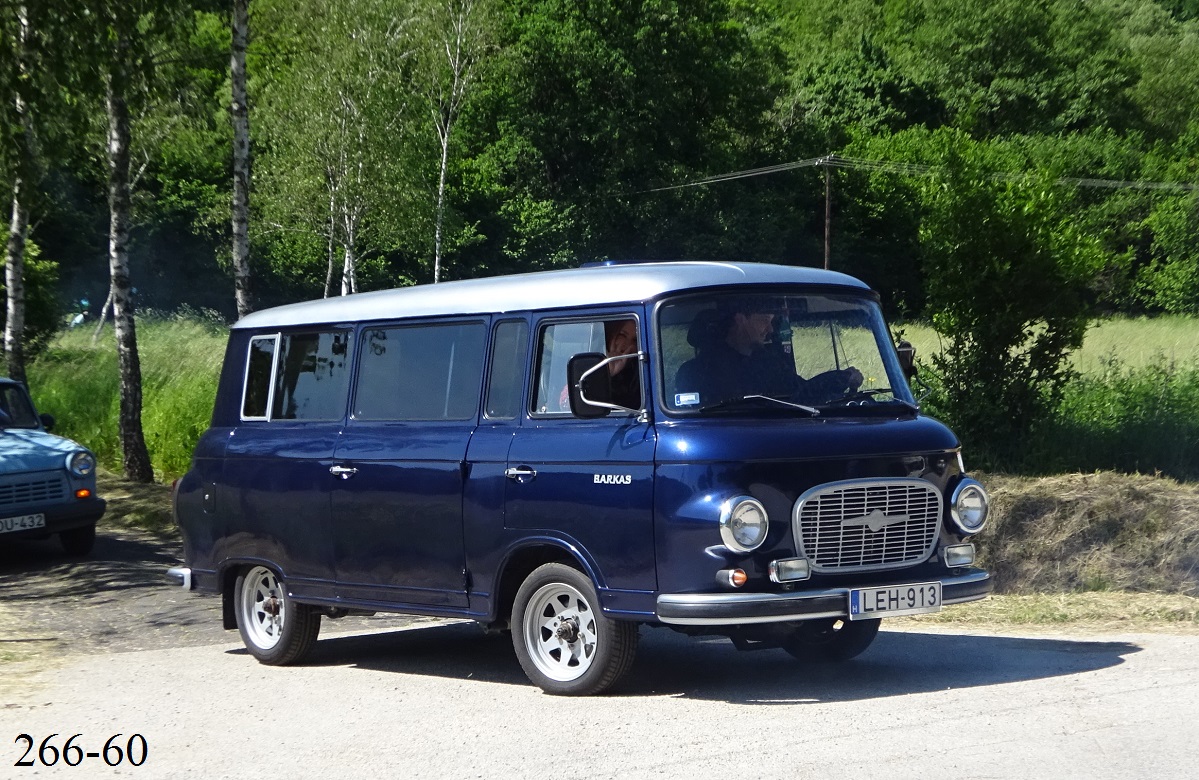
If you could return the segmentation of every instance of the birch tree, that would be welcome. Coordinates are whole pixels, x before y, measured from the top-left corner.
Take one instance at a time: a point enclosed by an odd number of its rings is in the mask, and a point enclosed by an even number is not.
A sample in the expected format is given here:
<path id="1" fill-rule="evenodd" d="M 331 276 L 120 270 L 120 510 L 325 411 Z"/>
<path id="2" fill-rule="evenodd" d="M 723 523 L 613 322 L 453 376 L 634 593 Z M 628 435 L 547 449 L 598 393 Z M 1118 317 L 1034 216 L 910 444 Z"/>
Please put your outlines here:
<path id="1" fill-rule="evenodd" d="M 246 54 L 249 37 L 249 0 L 233 0 L 231 64 L 230 68 L 232 97 L 231 110 L 233 130 L 232 263 L 235 279 L 235 293 L 238 316 L 243 317 L 252 311 L 248 228 L 251 175 L 249 114 L 247 92 Z"/>
<path id="2" fill-rule="evenodd" d="M 262 159 L 269 180 L 266 209 L 274 218 L 270 230 L 306 232 L 324 246 L 325 295 L 355 293 L 359 288 L 359 266 L 364 255 L 383 252 L 395 244 L 397 217 L 407 199 L 403 121 L 406 117 L 410 14 L 407 3 L 390 0 L 359 0 L 344 6 L 305 5 L 273 9 L 272 30 L 276 35 L 295 24 L 292 48 L 301 53 L 269 76 L 259 111 L 270 150 Z"/>
<path id="3" fill-rule="evenodd" d="M 32 76 L 30 61 L 31 36 L 29 11 L 25 4 L 16 6 L 11 27 L 15 68 L 11 82 L 13 159 L 11 193 L 11 217 L 5 255 L 6 315 L 3 343 L 8 376 L 18 381 L 26 382 L 24 347 L 25 314 L 24 273 L 25 250 L 29 221 L 29 197 L 35 184 L 36 152 L 33 122 L 30 113 L 30 87 Z"/>
<path id="4" fill-rule="evenodd" d="M 153 49 L 175 25 L 178 15 L 191 13 L 168 0 L 89 0 L 77 7 L 72 18 L 77 57 L 82 69 L 94 68 L 100 76 L 106 119 L 105 150 L 109 220 L 108 253 L 111 298 L 120 377 L 119 428 L 125 477 L 146 483 L 153 480 L 153 471 L 142 428 L 142 383 L 130 270 L 131 176 L 143 171 L 149 159 L 131 173 L 132 137 L 129 102 L 134 96 L 144 94 L 153 80 Z"/>
<path id="5" fill-rule="evenodd" d="M 477 67 L 489 38 L 489 9 L 482 6 L 488 0 L 432 0 L 426 11 L 426 25 L 424 46 L 426 98 L 439 145 L 439 161 L 434 216 L 434 244 L 433 283 L 440 281 L 443 260 L 443 239 L 446 205 L 447 178 L 453 134 L 464 104 L 474 83 Z"/>

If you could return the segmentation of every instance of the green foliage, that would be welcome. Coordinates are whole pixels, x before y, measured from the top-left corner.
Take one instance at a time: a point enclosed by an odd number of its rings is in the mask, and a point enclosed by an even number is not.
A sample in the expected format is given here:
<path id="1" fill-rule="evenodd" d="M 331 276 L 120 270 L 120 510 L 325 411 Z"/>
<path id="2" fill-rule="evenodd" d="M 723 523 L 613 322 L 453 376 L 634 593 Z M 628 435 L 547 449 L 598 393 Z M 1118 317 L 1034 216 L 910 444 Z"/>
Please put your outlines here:
<path id="1" fill-rule="evenodd" d="M 28 240 L 25 246 L 24 269 L 25 314 L 24 347 L 27 361 L 39 354 L 62 325 L 63 312 L 56 293 L 59 276 L 58 264 L 53 260 L 43 257 L 38 244 Z M 3 333 L 7 311 L 6 307 L 0 309 L 0 333 Z M 0 300 L 6 300 L 4 277 L 0 276 Z"/>
<path id="2" fill-rule="evenodd" d="M 906 132 L 872 145 L 886 157 L 938 164 L 931 175 L 907 180 L 908 196 L 918 202 L 918 253 L 932 324 L 947 346 L 931 359 L 939 380 L 933 408 L 951 423 L 970 451 L 982 454 L 990 465 L 1009 465 L 1023 456 L 1023 438 L 1049 419 L 1071 374 L 1066 356 L 1081 345 L 1087 321 L 1086 283 L 1103 261 L 1097 243 L 1079 230 L 1067 208 L 1068 194 L 1045 177 L 1012 179 L 1001 175 L 1017 154 L 1007 145 L 975 143 L 956 131 Z M 884 193 L 894 186 L 894 174 L 881 174 Z"/>

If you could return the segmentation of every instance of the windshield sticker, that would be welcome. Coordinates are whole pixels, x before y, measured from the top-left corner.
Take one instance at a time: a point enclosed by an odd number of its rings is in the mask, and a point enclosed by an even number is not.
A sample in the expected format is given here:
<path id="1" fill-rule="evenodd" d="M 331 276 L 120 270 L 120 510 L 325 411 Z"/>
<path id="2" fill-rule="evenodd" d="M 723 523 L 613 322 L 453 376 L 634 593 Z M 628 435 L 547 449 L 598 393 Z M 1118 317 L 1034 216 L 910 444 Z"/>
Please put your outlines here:
<path id="1" fill-rule="evenodd" d="M 691 393 L 680 393 L 675 395 L 675 407 L 696 405 L 699 404 L 700 400 L 699 394 L 693 392 Z"/>

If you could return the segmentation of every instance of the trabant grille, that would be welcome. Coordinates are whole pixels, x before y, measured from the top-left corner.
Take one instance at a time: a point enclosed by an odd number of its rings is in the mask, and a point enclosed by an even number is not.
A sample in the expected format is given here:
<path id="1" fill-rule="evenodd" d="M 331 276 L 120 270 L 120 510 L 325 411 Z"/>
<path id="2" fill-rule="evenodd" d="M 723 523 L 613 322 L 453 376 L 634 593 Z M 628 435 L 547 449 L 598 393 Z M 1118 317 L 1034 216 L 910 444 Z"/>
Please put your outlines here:
<path id="1" fill-rule="evenodd" d="M 793 515 L 794 532 L 800 546 L 800 554 L 808 558 L 815 572 L 841 573 L 894 568 L 922 562 L 931 554 L 939 533 L 943 503 L 941 493 L 927 481 L 916 479 L 885 479 L 881 480 L 857 480 L 821 485 L 803 494 L 796 503 Z"/>
<path id="2" fill-rule="evenodd" d="M 39 478 L 24 477 L 21 481 L 0 482 L 0 508 L 11 507 L 52 502 L 61 502 L 67 498 L 67 485 L 63 475 L 51 475 Z"/>

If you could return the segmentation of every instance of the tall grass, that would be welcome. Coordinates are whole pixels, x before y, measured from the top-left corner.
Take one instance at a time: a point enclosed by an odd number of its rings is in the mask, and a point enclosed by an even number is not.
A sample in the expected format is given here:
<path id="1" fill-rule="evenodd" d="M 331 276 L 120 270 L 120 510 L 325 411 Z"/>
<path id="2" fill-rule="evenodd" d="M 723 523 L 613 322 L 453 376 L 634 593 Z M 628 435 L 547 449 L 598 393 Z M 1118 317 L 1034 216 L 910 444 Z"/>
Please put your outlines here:
<path id="1" fill-rule="evenodd" d="M 198 317 L 171 317 L 149 316 L 138 319 L 137 328 L 143 387 L 143 430 L 156 475 L 163 480 L 182 474 L 188 468 L 195 443 L 209 423 L 228 330 L 218 323 Z M 55 432 L 73 439 L 92 449 L 104 466 L 119 471 L 122 461 L 118 428 L 119 380 L 115 342 L 109 327 L 93 345 L 90 327 L 61 333 L 28 369 L 31 390 L 39 410 L 56 416 Z"/>

